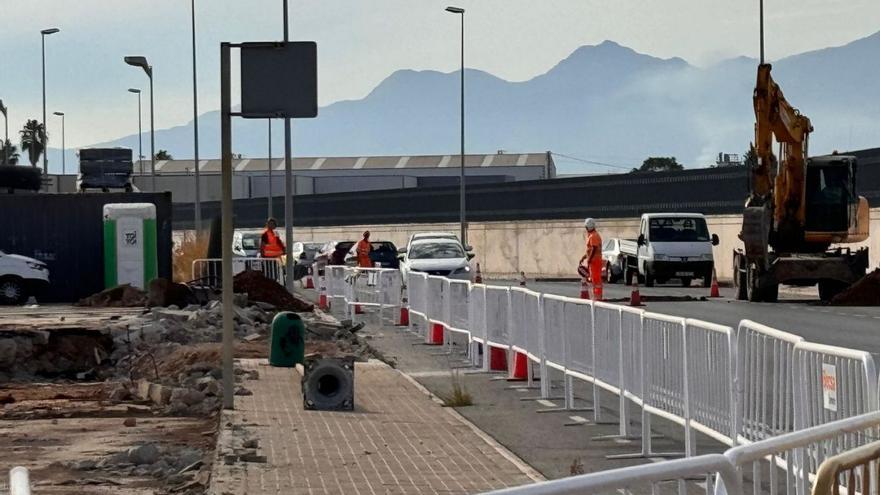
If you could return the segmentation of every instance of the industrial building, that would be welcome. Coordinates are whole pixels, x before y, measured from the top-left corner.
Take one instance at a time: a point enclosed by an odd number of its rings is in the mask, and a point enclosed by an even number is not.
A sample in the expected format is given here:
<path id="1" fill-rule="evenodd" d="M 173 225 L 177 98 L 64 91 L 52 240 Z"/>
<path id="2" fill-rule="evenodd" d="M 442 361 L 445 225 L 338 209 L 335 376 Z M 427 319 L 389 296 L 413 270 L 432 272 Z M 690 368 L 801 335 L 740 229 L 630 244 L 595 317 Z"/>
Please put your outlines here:
<path id="1" fill-rule="evenodd" d="M 454 185 L 458 184 L 460 169 L 460 155 L 429 155 L 425 156 L 402 156 L 293 158 L 293 165 L 296 195 L 301 195 Z M 465 155 L 466 185 L 540 180 L 556 178 L 556 171 L 551 152 L 512 154 L 505 153 Z M 270 161 L 265 158 L 238 158 L 233 160 L 233 195 L 235 199 L 258 198 L 268 197 L 270 188 Z M 174 203 L 190 203 L 194 201 L 194 162 L 190 160 L 164 160 L 156 162 L 156 182 L 158 191 L 171 191 Z M 220 180 L 221 160 L 200 160 L 201 197 L 203 201 L 220 200 Z M 282 196 L 284 189 L 284 159 L 274 157 L 271 161 L 271 196 Z M 142 190 L 151 190 L 150 161 L 141 161 L 135 164 L 135 185 Z"/>

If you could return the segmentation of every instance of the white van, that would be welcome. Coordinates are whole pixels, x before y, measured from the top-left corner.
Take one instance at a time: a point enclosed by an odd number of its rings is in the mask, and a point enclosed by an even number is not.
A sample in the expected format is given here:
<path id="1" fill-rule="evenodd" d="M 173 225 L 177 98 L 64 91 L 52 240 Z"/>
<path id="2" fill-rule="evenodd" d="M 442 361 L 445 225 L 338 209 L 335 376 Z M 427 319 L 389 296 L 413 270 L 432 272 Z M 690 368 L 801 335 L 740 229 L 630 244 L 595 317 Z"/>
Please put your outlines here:
<path id="1" fill-rule="evenodd" d="M 0 304 L 8 305 L 17 304 L 24 304 L 30 296 L 37 296 L 49 285 L 49 272 L 46 264 L 41 261 L 28 257 L 12 254 L 7 254 L 0 250 Z"/>
<path id="2" fill-rule="evenodd" d="M 704 215 L 697 213 L 651 213 L 642 215 L 638 240 L 638 272 L 644 279 L 645 285 L 650 287 L 657 283 L 663 283 L 671 279 L 679 279 L 684 287 L 690 286 L 692 279 L 702 279 L 704 286 L 710 286 L 714 267 L 713 247 L 719 243 L 718 235 L 714 234 L 710 235 Z"/>

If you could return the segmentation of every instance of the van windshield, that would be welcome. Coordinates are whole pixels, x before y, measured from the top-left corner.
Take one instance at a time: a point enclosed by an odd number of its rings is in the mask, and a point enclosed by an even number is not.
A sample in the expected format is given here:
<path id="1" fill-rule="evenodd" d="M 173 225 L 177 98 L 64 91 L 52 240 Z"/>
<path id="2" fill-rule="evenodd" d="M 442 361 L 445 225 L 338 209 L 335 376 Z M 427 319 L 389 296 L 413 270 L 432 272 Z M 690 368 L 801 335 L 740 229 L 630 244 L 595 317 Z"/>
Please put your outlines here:
<path id="1" fill-rule="evenodd" d="M 649 226 L 649 240 L 652 242 L 708 242 L 710 239 L 705 219 L 701 218 L 651 218 Z"/>

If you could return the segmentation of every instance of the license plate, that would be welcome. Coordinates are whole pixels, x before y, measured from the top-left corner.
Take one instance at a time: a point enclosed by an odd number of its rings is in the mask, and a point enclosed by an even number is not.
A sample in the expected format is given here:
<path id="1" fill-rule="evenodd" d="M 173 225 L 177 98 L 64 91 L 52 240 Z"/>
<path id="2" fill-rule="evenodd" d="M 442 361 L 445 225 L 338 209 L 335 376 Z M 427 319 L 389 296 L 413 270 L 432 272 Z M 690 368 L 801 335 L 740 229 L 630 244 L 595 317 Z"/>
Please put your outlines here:
<path id="1" fill-rule="evenodd" d="M 694 272 L 676 272 L 675 275 L 679 277 L 692 277 L 694 276 Z"/>

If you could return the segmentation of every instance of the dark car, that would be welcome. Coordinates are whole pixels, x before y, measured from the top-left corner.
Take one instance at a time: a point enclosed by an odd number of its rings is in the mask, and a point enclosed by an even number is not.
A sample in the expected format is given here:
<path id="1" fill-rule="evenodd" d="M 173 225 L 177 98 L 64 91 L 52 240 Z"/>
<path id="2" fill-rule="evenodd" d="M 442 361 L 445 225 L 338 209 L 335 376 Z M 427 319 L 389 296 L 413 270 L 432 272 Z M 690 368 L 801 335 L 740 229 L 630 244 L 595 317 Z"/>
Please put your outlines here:
<path id="1" fill-rule="evenodd" d="M 370 259 L 373 266 L 379 262 L 381 268 L 399 269 L 398 249 L 391 241 L 374 241 L 370 243 L 372 248 L 370 254 Z M 356 243 L 349 251 L 345 258 L 345 264 L 351 266 L 357 266 Z"/>
<path id="2" fill-rule="evenodd" d="M 356 243 L 352 241 L 342 241 L 336 243 L 334 247 L 328 252 L 328 265 L 345 265 L 345 256 Z"/>

